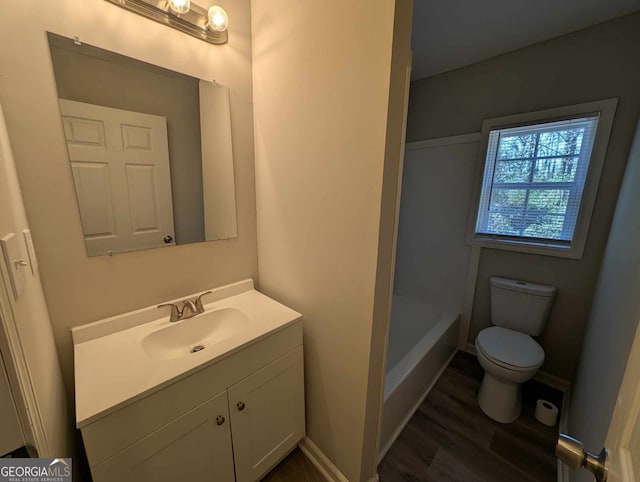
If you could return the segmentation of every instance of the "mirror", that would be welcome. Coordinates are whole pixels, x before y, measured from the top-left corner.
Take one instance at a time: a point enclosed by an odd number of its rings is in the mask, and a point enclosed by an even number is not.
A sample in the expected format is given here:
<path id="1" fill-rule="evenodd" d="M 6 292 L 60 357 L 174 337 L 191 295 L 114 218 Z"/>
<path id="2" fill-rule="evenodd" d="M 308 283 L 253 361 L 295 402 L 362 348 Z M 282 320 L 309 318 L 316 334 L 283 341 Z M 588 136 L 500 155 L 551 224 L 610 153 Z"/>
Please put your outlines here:
<path id="1" fill-rule="evenodd" d="M 50 33 L 48 37 L 70 165 L 88 256 L 95 256 L 237 237 L 235 191 L 231 134 L 229 92 L 225 87 L 169 70 Z"/>

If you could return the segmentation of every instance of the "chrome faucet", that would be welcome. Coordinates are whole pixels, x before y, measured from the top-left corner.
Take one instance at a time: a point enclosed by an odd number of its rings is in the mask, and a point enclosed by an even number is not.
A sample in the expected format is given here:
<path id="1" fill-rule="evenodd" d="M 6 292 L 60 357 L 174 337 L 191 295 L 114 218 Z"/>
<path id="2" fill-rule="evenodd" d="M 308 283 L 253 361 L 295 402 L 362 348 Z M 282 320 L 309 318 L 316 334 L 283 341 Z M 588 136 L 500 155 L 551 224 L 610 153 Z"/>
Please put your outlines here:
<path id="1" fill-rule="evenodd" d="M 175 322 L 193 317 L 204 312 L 204 306 L 202 302 L 202 297 L 212 292 L 211 290 L 198 295 L 194 300 L 182 300 L 182 306 L 178 307 L 180 302 L 161 304 L 157 306 L 158 308 L 165 307 L 171 307 L 170 322 Z"/>

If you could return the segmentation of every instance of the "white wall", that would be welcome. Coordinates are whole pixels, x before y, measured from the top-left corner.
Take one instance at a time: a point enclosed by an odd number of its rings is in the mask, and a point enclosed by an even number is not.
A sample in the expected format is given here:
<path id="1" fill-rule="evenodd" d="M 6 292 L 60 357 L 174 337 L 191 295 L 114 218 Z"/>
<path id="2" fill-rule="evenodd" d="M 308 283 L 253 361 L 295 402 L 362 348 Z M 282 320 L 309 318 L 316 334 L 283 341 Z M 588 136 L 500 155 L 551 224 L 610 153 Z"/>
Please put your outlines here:
<path id="1" fill-rule="evenodd" d="M 604 444 L 631 347 L 640 317 L 640 298 L 637 291 L 640 286 L 640 250 L 638 246 L 640 238 L 640 217 L 637 210 L 640 205 L 640 127 L 639 123 L 623 181 L 601 269 L 583 345 L 577 377 L 572 392 L 572 402 L 570 412 L 570 434 L 583 442 L 588 450 L 598 453 Z M 572 480 L 586 482 L 594 479 L 591 474 L 582 472 L 572 472 Z"/>
<path id="2" fill-rule="evenodd" d="M 73 365 L 70 327 L 248 277 L 257 278 L 251 66 L 250 12 L 249 0 L 219 0 L 230 16 L 229 44 L 214 46 L 142 17 L 103 0 L 66 0 L 48 1 L 26 0 L 18 2 L 4 2 L 0 19 L 0 98 L 4 107 L 27 212 L 41 266 L 42 279 L 66 382 L 71 394 L 73 387 Z M 215 80 L 230 89 L 238 219 L 238 239 L 204 243 L 103 257 L 87 258 L 57 103 L 56 90 L 45 31 L 69 37 L 78 36 L 84 42 L 196 77 Z M 200 0 L 203 6 L 214 2 Z"/>
<path id="3" fill-rule="evenodd" d="M 367 480 L 375 470 L 374 461 L 375 447 L 379 399 L 366 393 L 372 386 L 379 395 L 383 369 L 382 362 L 370 379 L 370 367 L 383 360 L 386 313 L 378 327 L 374 327 L 374 307 L 379 250 L 389 230 L 381 233 L 381 214 L 387 207 L 393 221 L 395 197 L 390 195 L 387 204 L 382 204 L 384 169 L 390 167 L 389 185 L 396 191 L 401 139 L 391 144 L 387 138 L 395 2 L 390 0 L 306 2 L 287 2 L 283 0 L 252 0 L 253 64 L 260 290 L 303 313 L 305 321 L 305 368 L 308 435 L 350 481 Z M 385 166 L 385 147 L 392 146 L 393 153 Z M 395 128 L 402 133 L 402 115 L 397 116 Z M 411 11 L 409 7 L 409 25 L 401 24 L 404 33 L 410 32 Z M 367 419 L 367 402 L 372 400 L 371 420 Z M 404 61 L 409 56 L 407 40 L 404 45 Z M 404 100 L 404 84 L 398 101 Z M 390 293 L 386 278 L 386 297 Z M 384 254 L 393 252 L 387 245 Z"/>
<path id="4" fill-rule="evenodd" d="M 43 424 L 46 438 L 46 446 L 36 446 L 41 457 L 72 457 L 72 424 L 68 418 L 66 396 L 52 330 L 40 278 L 29 271 L 25 288 L 20 298 L 15 302 L 10 292 L 11 306 L 6 308 L 11 310 L 17 326 L 21 347 L 25 357 L 40 416 Z M 0 108 L 0 238 L 12 232 L 20 237 L 23 258 L 27 256 L 22 240 L 22 230 L 29 228 L 26 217 L 2 110 Z M 10 286 L 6 268 L 2 262 L 2 273 L 6 286 Z M 5 358 L 9 355 L 3 352 Z"/>
<path id="5" fill-rule="evenodd" d="M 404 169 L 394 292 L 410 298 L 427 302 L 442 310 L 462 312 L 471 248 L 465 241 L 468 215 L 477 158 L 478 141 L 440 145 L 407 151 Z"/>

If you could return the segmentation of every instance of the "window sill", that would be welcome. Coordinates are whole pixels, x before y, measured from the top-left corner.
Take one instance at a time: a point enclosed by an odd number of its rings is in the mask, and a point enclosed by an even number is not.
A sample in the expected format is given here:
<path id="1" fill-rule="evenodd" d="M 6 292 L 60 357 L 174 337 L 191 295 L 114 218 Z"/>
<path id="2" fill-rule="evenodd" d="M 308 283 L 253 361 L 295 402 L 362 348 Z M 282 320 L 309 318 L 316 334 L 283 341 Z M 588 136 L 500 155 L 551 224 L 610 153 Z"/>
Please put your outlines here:
<path id="1" fill-rule="evenodd" d="M 575 242 L 566 246 L 526 240 L 519 240 L 501 239 L 476 235 L 473 239 L 468 240 L 468 244 L 481 247 L 495 249 L 547 256 L 575 259 L 582 259 L 584 247 L 579 245 Z"/>

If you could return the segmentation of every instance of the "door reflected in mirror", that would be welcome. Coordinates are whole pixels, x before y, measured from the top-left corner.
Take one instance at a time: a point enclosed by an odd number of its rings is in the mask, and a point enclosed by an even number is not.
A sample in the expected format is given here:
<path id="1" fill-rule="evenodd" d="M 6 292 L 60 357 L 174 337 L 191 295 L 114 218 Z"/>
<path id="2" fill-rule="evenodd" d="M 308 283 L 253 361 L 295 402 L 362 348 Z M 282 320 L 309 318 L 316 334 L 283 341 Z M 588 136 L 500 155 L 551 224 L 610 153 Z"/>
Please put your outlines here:
<path id="1" fill-rule="evenodd" d="M 48 33 L 64 133 L 87 252 L 89 256 L 95 256 L 237 237 L 235 189 L 228 88 L 149 64 L 86 44 L 78 45 L 71 39 Z"/>

